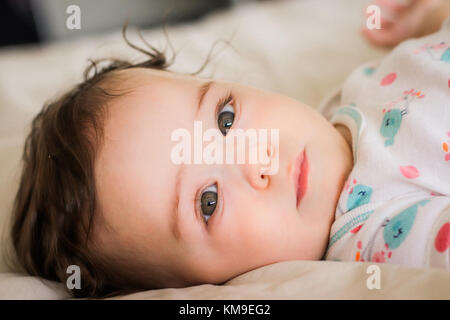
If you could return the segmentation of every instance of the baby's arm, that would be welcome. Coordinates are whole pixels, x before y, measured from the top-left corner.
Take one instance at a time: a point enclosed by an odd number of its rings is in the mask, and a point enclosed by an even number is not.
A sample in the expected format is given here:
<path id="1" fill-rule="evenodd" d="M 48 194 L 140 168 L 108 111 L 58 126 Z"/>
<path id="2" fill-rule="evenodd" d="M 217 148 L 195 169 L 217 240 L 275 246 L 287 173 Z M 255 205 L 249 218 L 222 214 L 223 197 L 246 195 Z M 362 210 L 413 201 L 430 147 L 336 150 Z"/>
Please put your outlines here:
<path id="1" fill-rule="evenodd" d="M 371 30 L 367 29 L 363 29 L 363 35 L 372 43 L 379 46 L 391 47 L 396 45 L 402 41 L 414 37 L 421 37 L 438 31 L 443 22 L 450 14 L 450 0 L 410 0 L 407 5 L 401 5 L 392 0 L 376 0 L 375 3 L 379 5 L 382 9 L 381 29 L 375 29 Z M 386 19 L 388 15 L 390 18 Z"/>

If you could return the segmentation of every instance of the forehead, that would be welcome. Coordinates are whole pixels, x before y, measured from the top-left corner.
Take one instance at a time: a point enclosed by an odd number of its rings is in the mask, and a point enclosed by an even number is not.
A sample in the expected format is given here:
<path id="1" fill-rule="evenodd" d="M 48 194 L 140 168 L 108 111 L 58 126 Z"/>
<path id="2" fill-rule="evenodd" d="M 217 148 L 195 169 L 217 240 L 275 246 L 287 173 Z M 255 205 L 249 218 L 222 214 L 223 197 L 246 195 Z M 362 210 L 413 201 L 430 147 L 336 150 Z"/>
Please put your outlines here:
<path id="1" fill-rule="evenodd" d="M 98 197 L 102 212 L 107 224 L 118 232 L 126 226 L 129 230 L 122 235 L 129 238 L 152 233 L 161 240 L 169 234 L 169 211 L 174 200 L 175 177 L 179 167 L 170 160 L 172 145 L 171 134 L 176 128 L 191 128 L 198 99 L 198 88 L 204 81 L 188 77 L 173 75 L 163 71 L 129 70 L 121 87 L 129 92 L 115 99 L 108 105 L 104 131 L 104 139 L 96 160 L 95 169 Z"/>
<path id="2" fill-rule="evenodd" d="M 170 132 L 179 127 L 185 127 L 192 122 L 198 97 L 198 89 L 204 81 L 192 77 L 175 74 L 164 71 L 138 68 L 122 71 L 124 76 L 119 89 L 126 93 L 114 99 L 107 106 L 107 118 L 105 122 L 105 134 L 111 139 L 116 137 L 118 141 L 125 136 L 129 136 L 133 134 L 140 134 L 144 130 L 149 133 L 153 131 L 160 138 L 166 137 L 170 140 Z"/>
<path id="3" fill-rule="evenodd" d="M 143 86 L 152 85 L 156 88 L 164 87 L 168 85 L 173 86 L 184 85 L 195 86 L 202 82 L 203 80 L 197 77 L 162 70 L 143 68 L 132 68 L 123 70 L 117 71 L 117 77 L 121 81 L 117 83 L 119 87 L 123 88 L 136 89 Z"/>

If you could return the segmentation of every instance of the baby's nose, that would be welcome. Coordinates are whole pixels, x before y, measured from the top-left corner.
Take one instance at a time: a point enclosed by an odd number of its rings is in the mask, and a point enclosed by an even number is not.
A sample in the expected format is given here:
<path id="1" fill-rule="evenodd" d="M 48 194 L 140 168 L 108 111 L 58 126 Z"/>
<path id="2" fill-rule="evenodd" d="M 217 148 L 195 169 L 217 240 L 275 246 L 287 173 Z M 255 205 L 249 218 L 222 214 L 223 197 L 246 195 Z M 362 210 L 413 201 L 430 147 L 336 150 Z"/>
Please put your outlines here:
<path id="1" fill-rule="evenodd" d="M 248 163 L 245 164 L 245 172 L 247 179 L 252 187 L 256 189 L 264 189 L 268 187 L 270 180 L 270 175 L 274 173 L 273 166 L 274 158 L 276 153 L 275 146 L 268 144 L 260 144 L 258 145 L 250 146 L 249 153 L 254 155 L 258 154 L 257 161 L 255 161 L 255 157 L 253 157 L 253 162 L 250 156 Z M 257 150 L 253 149 L 257 147 Z"/>
<path id="2" fill-rule="evenodd" d="M 263 167 L 259 164 L 245 164 L 244 167 L 246 179 L 253 188 L 258 190 L 262 190 L 267 188 L 269 184 L 269 176 L 264 174 L 265 173 L 261 173 Z"/>

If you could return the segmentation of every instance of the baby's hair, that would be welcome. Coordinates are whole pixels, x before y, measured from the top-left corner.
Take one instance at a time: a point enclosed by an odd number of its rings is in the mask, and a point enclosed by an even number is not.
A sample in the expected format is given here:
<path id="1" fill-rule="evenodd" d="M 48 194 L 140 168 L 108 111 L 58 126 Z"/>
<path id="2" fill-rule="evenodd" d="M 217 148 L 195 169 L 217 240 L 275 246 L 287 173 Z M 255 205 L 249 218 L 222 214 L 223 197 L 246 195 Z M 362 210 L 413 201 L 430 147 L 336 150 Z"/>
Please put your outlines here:
<path id="1" fill-rule="evenodd" d="M 167 61 L 165 53 L 149 45 L 139 33 L 140 38 L 147 45 L 148 51 L 133 44 L 126 37 L 126 23 L 122 31 L 125 42 L 132 48 L 146 55 L 147 60 L 134 64 L 125 60 L 113 59 L 93 60 L 84 72 L 84 81 L 76 85 L 61 97 L 45 105 L 32 121 L 31 130 L 25 141 L 22 159 L 23 165 L 20 181 L 13 208 L 11 236 L 17 262 L 31 275 L 66 283 L 68 265 L 78 265 L 81 272 L 81 289 L 67 290 L 75 297 L 85 297 L 100 298 L 139 290 L 135 284 L 128 284 L 114 276 L 110 265 L 103 263 L 97 253 L 89 246 L 89 237 L 92 230 L 97 201 L 96 186 L 94 176 L 94 165 L 97 151 L 103 139 L 104 117 L 107 103 L 119 94 L 111 92 L 105 85 L 112 81 L 118 71 L 135 68 L 147 68 L 168 71 L 175 58 L 174 51 L 171 61 Z M 202 71 L 210 58 L 214 44 L 204 63 L 194 75 Z"/>

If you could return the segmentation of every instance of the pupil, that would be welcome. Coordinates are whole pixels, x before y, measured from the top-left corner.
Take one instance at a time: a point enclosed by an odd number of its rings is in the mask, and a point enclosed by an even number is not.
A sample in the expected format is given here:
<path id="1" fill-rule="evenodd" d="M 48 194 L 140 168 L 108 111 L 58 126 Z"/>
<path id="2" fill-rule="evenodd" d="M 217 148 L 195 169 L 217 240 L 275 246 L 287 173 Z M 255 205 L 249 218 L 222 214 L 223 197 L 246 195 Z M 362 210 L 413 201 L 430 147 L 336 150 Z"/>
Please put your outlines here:
<path id="1" fill-rule="evenodd" d="M 214 213 L 217 201 L 217 196 L 216 192 L 215 192 L 208 191 L 203 193 L 201 200 L 201 209 L 203 214 L 206 215 L 211 215 Z"/>
<path id="2" fill-rule="evenodd" d="M 225 111 L 219 115 L 219 128 L 223 135 L 224 134 L 225 135 L 228 129 L 232 127 L 234 119 L 234 114 L 233 112 Z"/>

